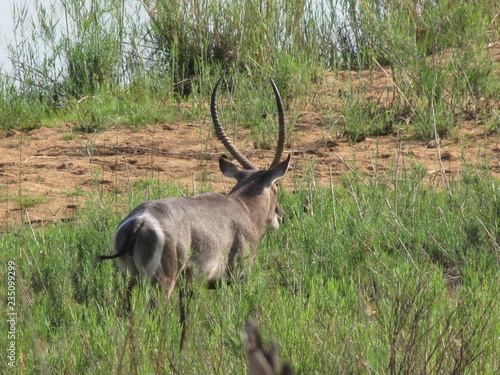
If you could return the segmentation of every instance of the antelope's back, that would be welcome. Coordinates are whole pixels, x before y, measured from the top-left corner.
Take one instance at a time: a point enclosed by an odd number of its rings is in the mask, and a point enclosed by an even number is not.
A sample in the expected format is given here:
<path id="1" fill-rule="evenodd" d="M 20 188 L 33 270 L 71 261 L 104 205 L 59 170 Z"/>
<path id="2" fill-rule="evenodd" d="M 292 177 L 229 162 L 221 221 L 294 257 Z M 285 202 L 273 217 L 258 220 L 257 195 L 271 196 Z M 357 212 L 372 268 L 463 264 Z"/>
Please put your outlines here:
<path id="1" fill-rule="evenodd" d="M 180 264 L 184 267 L 192 268 L 194 273 L 212 280 L 222 278 L 227 271 L 228 263 L 232 261 L 235 253 L 242 255 L 248 250 L 257 247 L 259 239 L 247 210 L 236 200 L 232 198 L 213 193 L 209 193 L 194 197 L 172 197 L 145 202 L 135 208 L 123 221 L 117 231 L 126 230 L 131 227 L 136 228 L 135 235 L 137 240 L 134 248 L 144 253 L 150 253 L 153 248 L 158 249 L 151 240 L 160 242 L 162 256 L 169 256 L 175 253 Z M 140 244 L 148 243 L 147 249 Z"/>

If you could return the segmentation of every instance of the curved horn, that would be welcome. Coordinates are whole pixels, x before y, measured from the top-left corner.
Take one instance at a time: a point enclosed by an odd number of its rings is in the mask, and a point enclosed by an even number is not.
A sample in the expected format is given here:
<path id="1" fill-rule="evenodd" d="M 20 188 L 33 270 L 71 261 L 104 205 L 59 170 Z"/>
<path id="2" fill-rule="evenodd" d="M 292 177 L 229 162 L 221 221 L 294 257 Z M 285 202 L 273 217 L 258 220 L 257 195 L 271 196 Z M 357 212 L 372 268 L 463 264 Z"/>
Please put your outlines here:
<path id="1" fill-rule="evenodd" d="M 219 120 L 216 105 L 216 96 L 219 85 L 222 80 L 223 76 L 221 76 L 217 82 L 213 91 L 211 99 L 211 114 L 216 134 L 218 138 L 223 144 L 225 147 L 242 166 L 247 170 L 258 169 L 237 149 L 229 139 L 222 126 Z"/>
<path id="2" fill-rule="evenodd" d="M 278 109 L 279 121 L 279 133 L 277 147 L 274 159 L 271 166 L 278 164 L 281 160 L 283 154 L 285 143 L 285 123 L 283 105 L 280 94 L 273 80 L 269 77 L 274 92 L 277 104 Z"/>

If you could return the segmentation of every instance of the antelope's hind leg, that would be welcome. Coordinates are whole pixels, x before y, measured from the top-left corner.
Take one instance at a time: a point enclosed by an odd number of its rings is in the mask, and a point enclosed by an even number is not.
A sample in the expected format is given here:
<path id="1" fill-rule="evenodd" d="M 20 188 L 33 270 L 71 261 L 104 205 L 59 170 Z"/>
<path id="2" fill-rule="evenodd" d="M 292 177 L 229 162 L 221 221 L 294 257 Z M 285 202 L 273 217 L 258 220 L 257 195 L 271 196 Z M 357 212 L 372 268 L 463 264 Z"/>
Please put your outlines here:
<path id="1" fill-rule="evenodd" d="M 184 343 L 186 336 L 187 326 L 186 322 L 189 309 L 189 304 L 191 299 L 193 295 L 193 291 L 191 288 L 191 278 L 190 273 L 185 269 L 180 276 L 180 285 L 178 286 L 179 292 L 179 309 L 180 311 L 179 320 L 181 327 L 180 350 L 182 351 Z"/>
<path id="2" fill-rule="evenodd" d="M 189 272 L 185 269 L 181 271 L 182 265 L 177 256 L 177 252 L 173 248 L 168 245 L 165 246 L 160 266 L 154 276 L 154 280 L 161 288 L 167 302 L 169 301 L 175 286 L 178 284 L 179 294 L 180 323 L 181 327 L 180 350 L 182 350 L 186 334 L 186 319 L 189 302 L 192 293 L 189 289 Z"/>
<path id="3" fill-rule="evenodd" d="M 179 277 L 179 271 L 181 266 L 178 260 L 177 252 L 173 246 L 168 243 L 166 243 L 163 248 L 162 254 L 157 268 L 153 276 L 153 281 L 160 286 L 167 302 L 169 300 L 175 286 Z"/>
<path id="4" fill-rule="evenodd" d="M 118 259 L 118 264 L 122 272 L 123 277 L 124 281 L 128 281 L 127 286 L 123 295 L 122 299 L 123 313 L 128 314 L 131 308 L 131 295 L 134 288 L 137 285 L 139 274 L 132 257 L 128 255 L 123 256 L 123 257 Z"/>

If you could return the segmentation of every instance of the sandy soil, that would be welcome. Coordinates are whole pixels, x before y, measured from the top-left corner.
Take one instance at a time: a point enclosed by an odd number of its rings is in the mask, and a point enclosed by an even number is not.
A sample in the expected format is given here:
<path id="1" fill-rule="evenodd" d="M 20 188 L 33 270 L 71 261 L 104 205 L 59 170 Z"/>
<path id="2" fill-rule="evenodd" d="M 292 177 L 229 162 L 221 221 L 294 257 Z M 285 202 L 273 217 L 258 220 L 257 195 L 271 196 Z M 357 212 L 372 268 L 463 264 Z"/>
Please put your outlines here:
<path id="1" fill-rule="evenodd" d="M 233 181 L 222 177 L 218 169 L 217 159 L 224 148 L 213 136 L 207 106 L 207 116 L 198 122 L 150 125 L 138 130 L 124 128 L 108 130 L 98 134 L 71 133 L 70 124 L 62 124 L 55 128 L 40 128 L 28 132 L 0 133 L 0 231 L 20 222 L 47 223 L 73 217 L 77 209 L 84 208 L 89 196 L 86 192 L 109 190 L 118 193 L 127 192 L 133 182 L 153 177 L 179 185 L 195 192 L 209 179 L 215 191 L 223 193 L 230 189 Z M 285 181 L 285 189 L 292 189 L 296 181 L 310 182 L 313 168 L 317 178 L 315 183 L 325 185 L 339 183 L 339 177 L 354 167 L 360 176 L 394 176 L 396 169 L 400 174 L 415 161 L 425 164 L 427 171 L 426 182 L 441 187 L 446 180 L 459 179 L 465 165 L 479 168 L 487 164 L 493 177 L 500 178 L 500 135 L 496 132 L 488 132 L 481 122 L 465 121 L 449 139 L 443 139 L 439 147 L 433 142 L 427 143 L 409 136 L 393 134 L 365 139 L 352 145 L 343 137 L 341 121 L 334 125 L 341 99 L 342 90 L 353 84 L 369 89 L 370 94 L 377 100 L 392 93 L 393 88 L 385 71 L 375 72 L 358 73 L 348 72 L 330 72 L 304 111 L 294 113 L 298 116 L 287 152 L 292 152 L 292 167 Z M 263 167 L 272 160 L 273 151 L 255 149 L 247 139 L 240 137 L 236 145 L 257 165 Z M 288 110 L 287 120 L 293 115 Z"/>

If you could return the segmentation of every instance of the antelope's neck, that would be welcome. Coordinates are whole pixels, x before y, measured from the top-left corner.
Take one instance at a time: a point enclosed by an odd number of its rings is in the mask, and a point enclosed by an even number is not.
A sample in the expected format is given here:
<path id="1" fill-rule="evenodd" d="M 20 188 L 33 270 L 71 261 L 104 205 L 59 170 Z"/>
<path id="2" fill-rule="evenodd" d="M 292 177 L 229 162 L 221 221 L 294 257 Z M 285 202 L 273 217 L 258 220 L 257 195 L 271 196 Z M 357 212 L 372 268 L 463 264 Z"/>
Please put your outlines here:
<path id="1" fill-rule="evenodd" d="M 266 196 L 255 196 L 253 197 L 235 197 L 234 199 L 240 203 L 244 208 L 259 235 L 265 230 L 269 207 L 269 198 Z"/>

